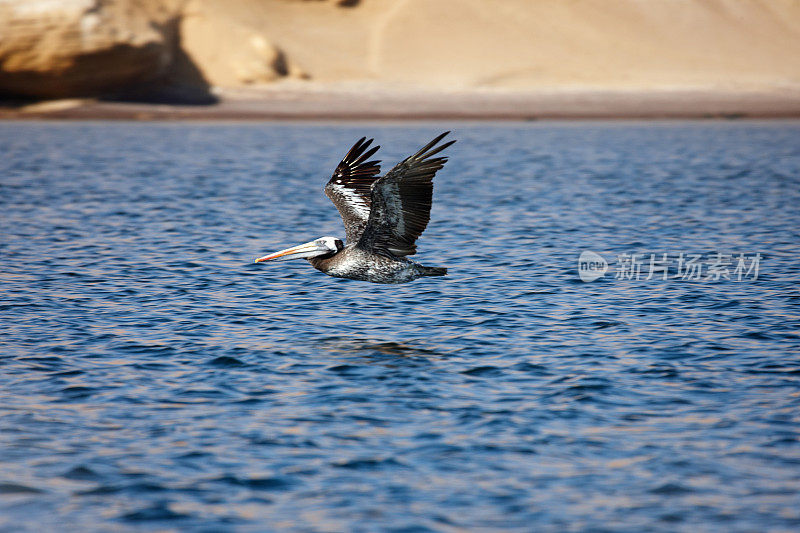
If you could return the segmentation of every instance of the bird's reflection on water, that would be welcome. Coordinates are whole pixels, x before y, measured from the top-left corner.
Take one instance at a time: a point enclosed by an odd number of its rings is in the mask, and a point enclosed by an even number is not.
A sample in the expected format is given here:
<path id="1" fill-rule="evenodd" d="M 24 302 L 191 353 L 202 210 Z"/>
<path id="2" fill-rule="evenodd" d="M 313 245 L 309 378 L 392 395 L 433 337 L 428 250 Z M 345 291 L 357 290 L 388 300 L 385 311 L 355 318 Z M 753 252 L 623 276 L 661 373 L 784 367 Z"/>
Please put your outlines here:
<path id="1" fill-rule="evenodd" d="M 420 341 L 410 340 L 404 342 L 388 341 L 379 341 L 363 338 L 335 337 L 318 339 L 318 348 L 330 354 L 342 356 L 355 356 L 367 362 L 385 362 L 397 359 L 406 359 L 425 360 L 442 359 L 447 357 L 446 352 L 438 350 L 429 344 Z"/>

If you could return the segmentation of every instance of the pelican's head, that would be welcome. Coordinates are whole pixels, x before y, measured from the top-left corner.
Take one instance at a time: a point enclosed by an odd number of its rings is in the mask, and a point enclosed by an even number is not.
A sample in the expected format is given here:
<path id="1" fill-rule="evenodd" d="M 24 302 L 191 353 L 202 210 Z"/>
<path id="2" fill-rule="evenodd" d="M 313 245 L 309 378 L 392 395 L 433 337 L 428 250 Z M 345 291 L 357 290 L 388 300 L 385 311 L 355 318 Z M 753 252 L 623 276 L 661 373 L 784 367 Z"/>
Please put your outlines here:
<path id="1" fill-rule="evenodd" d="M 344 248 L 343 240 L 333 237 L 322 237 L 312 241 L 273 253 L 256 259 L 256 263 L 271 261 L 279 261 L 304 258 L 309 259 L 317 257 L 332 256 Z"/>

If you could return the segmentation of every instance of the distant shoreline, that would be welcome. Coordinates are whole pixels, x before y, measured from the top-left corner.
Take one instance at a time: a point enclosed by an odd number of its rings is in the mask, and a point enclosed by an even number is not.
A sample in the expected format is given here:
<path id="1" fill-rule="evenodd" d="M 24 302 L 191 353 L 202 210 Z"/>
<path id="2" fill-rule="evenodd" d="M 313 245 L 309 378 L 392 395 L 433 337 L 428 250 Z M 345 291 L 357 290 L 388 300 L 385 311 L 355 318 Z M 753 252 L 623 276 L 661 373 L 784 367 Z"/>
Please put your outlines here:
<path id="1" fill-rule="evenodd" d="M 64 120 L 232 120 L 236 121 L 299 120 L 501 120 L 515 121 L 538 120 L 605 119 L 800 118 L 800 89 L 749 91 L 732 91 L 685 89 L 663 90 L 577 90 L 521 91 L 469 90 L 446 92 L 415 90 L 365 90 L 357 88 L 325 87 L 300 88 L 280 86 L 254 89 L 225 90 L 217 103 L 208 105 L 190 105 L 99 100 L 56 100 L 23 105 L 0 102 L 0 119 L 10 120 L 41 119 Z"/>

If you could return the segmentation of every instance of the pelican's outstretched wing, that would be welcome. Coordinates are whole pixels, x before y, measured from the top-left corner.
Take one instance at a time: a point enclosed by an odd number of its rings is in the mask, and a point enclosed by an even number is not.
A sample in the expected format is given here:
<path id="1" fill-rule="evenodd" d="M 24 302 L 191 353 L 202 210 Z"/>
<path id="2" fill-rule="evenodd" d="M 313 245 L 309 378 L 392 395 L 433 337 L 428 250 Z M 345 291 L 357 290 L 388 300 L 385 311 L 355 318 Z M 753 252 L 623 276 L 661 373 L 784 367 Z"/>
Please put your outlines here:
<path id="1" fill-rule="evenodd" d="M 381 146 L 376 146 L 367 150 L 373 140 L 362 137 L 350 150 L 338 165 L 331 178 L 325 187 L 324 191 L 337 208 L 344 222 L 347 243 L 357 242 L 363 231 L 369 216 L 371 203 L 370 188 L 380 171 L 380 161 L 367 161 Z"/>
<path id="2" fill-rule="evenodd" d="M 402 161 L 384 176 L 375 181 L 371 188 L 371 209 L 365 229 L 358 243 L 359 247 L 379 254 L 400 257 L 417 253 L 415 241 L 425 229 L 430 217 L 433 187 L 432 180 L 435 174 L 447 161 L 446 157 L 430 158 L 455 142 L 451 141 L 435 147 L 449 132 L 445 132 L 434 139 L 415 154 Z"/>

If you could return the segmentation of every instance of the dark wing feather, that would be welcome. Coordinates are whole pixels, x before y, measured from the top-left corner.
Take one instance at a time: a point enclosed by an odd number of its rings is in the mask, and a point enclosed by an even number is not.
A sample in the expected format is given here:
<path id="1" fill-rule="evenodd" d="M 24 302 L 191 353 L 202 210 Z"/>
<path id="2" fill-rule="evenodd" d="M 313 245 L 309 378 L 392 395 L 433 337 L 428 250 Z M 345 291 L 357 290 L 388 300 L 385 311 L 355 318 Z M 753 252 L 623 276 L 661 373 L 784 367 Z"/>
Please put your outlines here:
<path id="1" fill-rule="evenodd" d="M 429 143 L 416 153 L 400 163 L 384 176 L 375 181 L 371 189 L 371 209 L 367 225 L 357 246 L 382 255 L 399 257 L 416 254 L 415 242 L 424 230 L 429 222 L 433 188 L 432 180 L 435 174 L 447 161 L 446 157 L 430 158 L 455 142 L 451 141 L 435 147 L 449 132 L 445 132 Z"/>
<path id="2" fill-rule="evenodd" d="M 331 178 L 325 187 L 324 191 L 337 208 L 343 220 L 348 243 L 357 241 L 363 232 L 369 216 L 371 205 L 371 197 L 370 188 L 380 171 L 380 160 L 368 161 L 381 146 L 376 146 L 367 150 L 373 140 L 362 137 L 350 150 L 338 165 Z"/>

